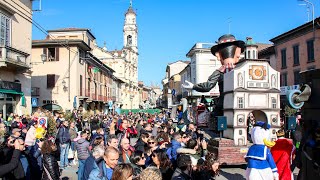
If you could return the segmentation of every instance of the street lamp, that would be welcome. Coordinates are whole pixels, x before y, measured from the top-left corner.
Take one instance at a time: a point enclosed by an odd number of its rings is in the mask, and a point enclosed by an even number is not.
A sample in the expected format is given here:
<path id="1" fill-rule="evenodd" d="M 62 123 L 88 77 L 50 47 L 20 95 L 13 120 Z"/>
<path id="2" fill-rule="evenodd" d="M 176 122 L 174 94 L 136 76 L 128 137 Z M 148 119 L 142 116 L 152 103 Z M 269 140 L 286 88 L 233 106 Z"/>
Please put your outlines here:
<path id="1" fill-rule="evenodd" d="M 307 0 L 299 0 L 297 1 L 302 1 L 312 6 L 312 18 L 313 28 L 313 32 L 314 30 L 314 4 L 311 2 Z"/>
<path id="2" fill-rule="evenodd" d="M 62 81 L 63 90 L 66 91 L 67 89 L 65 80 Z"/>
<path id="3" fill-rule="evenodd" d="M 40 57 L 41 57 L 41 61 L 44 63 L 47 59 L 47 55 L 45 54 L 41 54 Z"/>

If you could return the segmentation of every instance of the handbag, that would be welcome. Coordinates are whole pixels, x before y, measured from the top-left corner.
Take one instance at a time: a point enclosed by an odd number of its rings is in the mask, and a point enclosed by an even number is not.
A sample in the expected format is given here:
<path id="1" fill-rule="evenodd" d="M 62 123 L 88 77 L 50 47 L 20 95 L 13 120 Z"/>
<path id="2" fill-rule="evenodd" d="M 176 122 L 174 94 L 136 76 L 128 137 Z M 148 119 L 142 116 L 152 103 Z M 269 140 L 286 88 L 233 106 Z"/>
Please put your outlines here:
<path id="1" fill-rule="evenodd" d="M 68 159 L 73 159 L 74 157 L 74 150 L 73 152 L 71 148 L 69 148 L 68 155 Z"/>

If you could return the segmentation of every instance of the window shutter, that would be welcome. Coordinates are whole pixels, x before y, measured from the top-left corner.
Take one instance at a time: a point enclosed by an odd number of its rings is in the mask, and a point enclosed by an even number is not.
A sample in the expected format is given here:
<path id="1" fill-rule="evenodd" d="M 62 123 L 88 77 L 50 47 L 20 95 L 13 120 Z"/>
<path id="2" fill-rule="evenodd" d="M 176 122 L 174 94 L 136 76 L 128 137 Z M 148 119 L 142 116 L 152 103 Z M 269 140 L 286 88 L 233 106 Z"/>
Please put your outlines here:
<path id="1" fill-rule="evenodd" d="M 56 53 L 56 57 L 55 57 L 57 62 L 58 60 L 59 62 L 59 47 L 57 47 L 56 49 L 55 47 Z"/>
<path id="2" fill-rule="evenodd" d="M 55 74 L 47 74 L 47 88 L 53 88 L 55 85 Z"/>

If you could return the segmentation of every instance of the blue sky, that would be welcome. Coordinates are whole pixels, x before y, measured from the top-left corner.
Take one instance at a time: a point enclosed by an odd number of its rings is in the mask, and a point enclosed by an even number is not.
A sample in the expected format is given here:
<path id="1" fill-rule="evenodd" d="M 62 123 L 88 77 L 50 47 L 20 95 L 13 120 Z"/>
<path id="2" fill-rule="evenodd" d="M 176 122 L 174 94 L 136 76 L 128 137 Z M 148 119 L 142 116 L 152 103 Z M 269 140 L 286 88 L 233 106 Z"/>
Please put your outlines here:
<path id="1" fill-rule="evenodd" d="M 211 43 L 217 40 L 220 36 L 229 32 L 229 25 L 228 21 L 231 21 L 230 26 L 230 32 L 235 35 L 237 39 L 245 40 L 247 36 L 253 37 L 256 42 L 265 43 L 269 43 L 270 39 L 303 24 L 308 20 L 307 11 L 307 6 L 299 5 L 304 3 L 296 0 L 133 0 L 133 7 L 137 13 L 139 60 L 139 79 L 150 85 L 151 83 L 161 85 L 161 81 L 164 77 L 167 64 L 179 60 L 189 60 L 185 55 L 192 47 L 196 42 L 207 42 Z M 98 45 L 103 46 L 103 42 L 106 41 L 108 50 L 121 49 L 123 45 L 123 34 L 124 14 L 129 6 L 129 0 L 42 0 L 42 11 L 34 13 L 33 19 L 46 30 L 70 27 L 85 28 L 89 28 L 97 39 Z M 45 38 L 45 34 L 33 26 L 33 39 L 41 39 Z M 315 11 L 315 17 L 319 17 L 317 10 L 320 5 L 320 0 L 309 0 L 314 3 Z M 310 21 L 312 18 L 312 8 L 310 8 Z"/>

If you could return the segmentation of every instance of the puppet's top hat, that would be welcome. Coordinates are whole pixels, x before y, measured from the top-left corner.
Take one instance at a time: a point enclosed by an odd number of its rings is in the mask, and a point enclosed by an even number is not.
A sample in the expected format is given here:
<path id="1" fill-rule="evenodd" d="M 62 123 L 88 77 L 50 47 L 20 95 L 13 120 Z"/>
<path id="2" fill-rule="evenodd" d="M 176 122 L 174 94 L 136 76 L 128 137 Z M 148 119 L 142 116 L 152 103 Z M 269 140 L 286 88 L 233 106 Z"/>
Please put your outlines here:
<path id="1" fill-rule="evenodd" d="M 235 36 L 231 34 L 226 34 L 222 36 L 218 39 L 217 45 L 215 45 L 211 47 L 211 52 L 214 56 L 216 52 L 220 50 L 220 49 L 230 45 L 236 45 L 236 46 L 241 48 L 241 52 L 243 52 L 245 48 L 245 42 L 240 40 L 236 40 Z"/>

